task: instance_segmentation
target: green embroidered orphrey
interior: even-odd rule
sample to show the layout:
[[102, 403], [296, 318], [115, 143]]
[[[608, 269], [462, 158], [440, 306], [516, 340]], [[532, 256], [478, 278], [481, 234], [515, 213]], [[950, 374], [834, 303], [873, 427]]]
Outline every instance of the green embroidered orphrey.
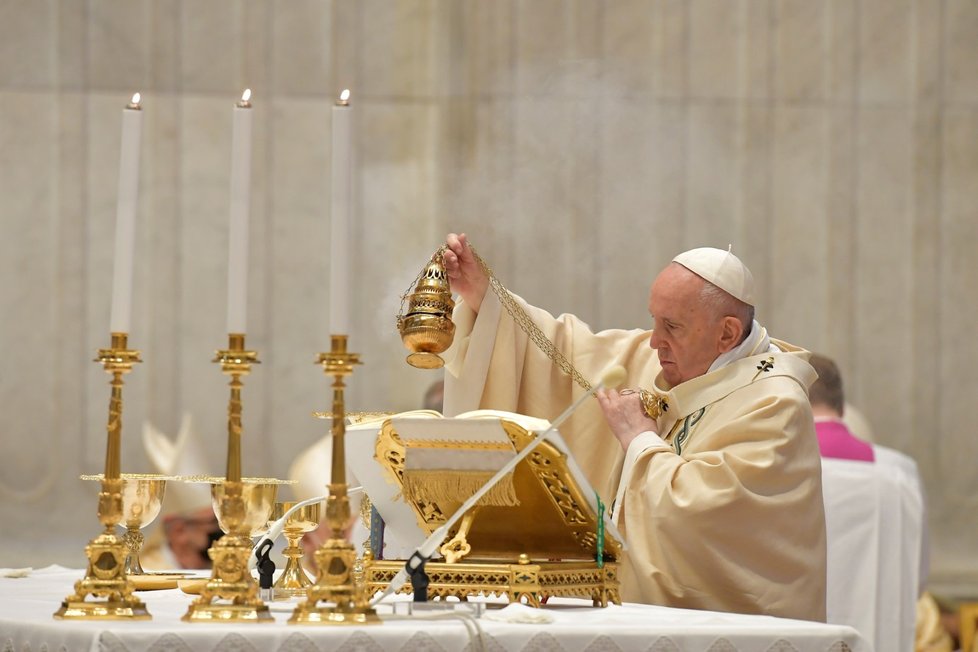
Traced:
[[604, 541], [605, 533], [604, 518], [605, 506], [598, 493], [595, 490], [595, 496], [598, 508], [597, 511], [597, 521], [596, 560], [597, 568], [603, 568], [604, 564]]
[[689, 415], [683, 419], [681, 427], [673, 440], [674, 447], [677, 455], [681, 454], [683, 446], [686, 442], [692, 430], [705, 413], [706, 406], [694, 413]]

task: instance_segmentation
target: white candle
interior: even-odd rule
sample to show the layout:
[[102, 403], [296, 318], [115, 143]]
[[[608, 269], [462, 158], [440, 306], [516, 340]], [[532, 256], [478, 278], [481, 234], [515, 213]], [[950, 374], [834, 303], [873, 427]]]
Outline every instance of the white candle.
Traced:
[[140, 108], [140, 94], [135, 93], [130, 104], [124, 108], [122, 116], [122, 131], [117, 202], [117, 214], [115, 240], [113, 282], [110, 322], [110, 332], [128, 333], [130, 329], [131, 310], [135, 213], [137, 206], [142, 112]]
[[246, 330], [247, 298], [247, 274], [248, 270], [250, 183], [252, 139], [252, 113], [250, 101], [251, 91], [247, 88], [233, 110], [233, 121], [231, 163], [228, 274], [227, 332], [244, 334]]
[[331, 207], [330, 278], [330, 334], [349, 334], [349, 278], [348, 257], [350, 242], [349, 236], [351, 181], [350, 141], [351, 123], [351, 110], [349, 104], [349, 90], [344, 90], [332, 110]]

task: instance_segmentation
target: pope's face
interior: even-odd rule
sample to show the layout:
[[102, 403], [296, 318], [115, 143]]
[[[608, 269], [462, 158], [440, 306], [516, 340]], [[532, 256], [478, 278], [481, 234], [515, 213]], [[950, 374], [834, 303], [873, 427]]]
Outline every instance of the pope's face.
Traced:
[[664, 378], [672, 387], [704, 374], [721, 352], [720, 339], [722, 332], [722, 324], [712, 311], [704, 305], [700, 297], [705, 282], [698, 276], [679, 264], [671, 263], [661, 272], [652, 285], [648, 309], [653, 319], [653, 331], [649, 345], [657, 351]]

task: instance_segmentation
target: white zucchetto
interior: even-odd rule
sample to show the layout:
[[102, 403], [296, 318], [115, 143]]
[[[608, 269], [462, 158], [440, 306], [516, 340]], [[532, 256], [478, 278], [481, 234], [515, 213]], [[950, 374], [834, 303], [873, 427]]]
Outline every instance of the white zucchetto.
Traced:
[[754, 306], [754, 281], [750, 271], [731, 251], [708, 247], [701, 247], [684, 252], [676, 256], [672, 261], [681, 265], [740, 300], [749, 305]]

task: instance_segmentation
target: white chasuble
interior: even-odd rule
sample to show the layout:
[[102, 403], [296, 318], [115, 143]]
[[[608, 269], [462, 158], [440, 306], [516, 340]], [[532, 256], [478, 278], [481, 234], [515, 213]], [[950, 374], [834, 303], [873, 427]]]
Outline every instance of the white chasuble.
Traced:
[[[585, 323], [570, 315], [554, 317], [517, 299], [536, 324], [587, 380], [595, 383], [610, 364], [621, 364], [628, 371], [624, 387], [652, 389], [664, 395], [668, 408], [658, 419], [659, 435], [640, 435], [625, 454], [611, 432], [595, 399], [587, 402], [559, 429], [589, 481], [613, 509], [627, 546], [620, 573], [623, 600], [677, 607], [761, 614], [821, 621], [825, 619], [826, 546], [819, 451], [806, 389], [816, 376], [804, 351], [773, 339], [777, 352], [751, 356], [672, 388], [663, 383], [655, 351], [649, 347], [650, 330], [591, 331]], [[457, 329], [453, 347], [446, 354], [445, 416], [481, 408], [505, 410], [552, 420], [584, 392], [522, 332], [492, 293], [488, 291], [477, 315], [461, 302], [453, 314]]]

